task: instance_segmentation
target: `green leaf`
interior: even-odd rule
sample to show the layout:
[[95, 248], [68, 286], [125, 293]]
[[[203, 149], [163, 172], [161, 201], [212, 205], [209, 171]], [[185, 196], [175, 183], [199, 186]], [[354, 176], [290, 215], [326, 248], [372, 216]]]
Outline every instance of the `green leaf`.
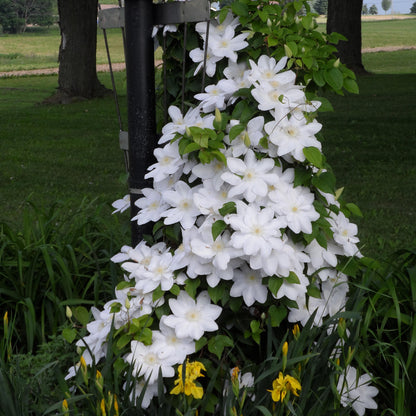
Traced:
[[217, 150], [212, 150], [211, 153], [215, 158], [226, 165], [226, 158], [224, 154]]
[[76, 337], [76, 330], [73, 328], [64, 328], [62, 332], [62, 335], [65, 340], [69, 343], [72, 343]]
[[222, 233], [227, 226], [227, 224], [222, 220], [217, 220], [212, 226], [212, 232], [213, 240], [215, 241], [219, 234], [220, 235]]
[[154, 302], [161, 298], [164, 294], [164, 291], [162, 290], [160, 285], [155, 289], [153, 290], [152, 295], [152, 301]]
[[296, 43], [291, 41], [287, 42], [288, 49], [289, 47], [291, 52], [292, 52], [293, 56], [297, 56], [298, 54], [298, 47]]
[[200, 282], [199, 278], [193, 279], [189, 279], [189, 277], [186, 281], [185, 286], [185, 291], [194, 299], [195, 299], [196, 293], [196, 291], [200, 284]]
[[253, 334], [254, 333], [258, 333], [260, 330], [260, 322], [256, 320], [252, 320], [250, 323], [250, 328]]
[[283, 279], [276, 276], [274, 276], [270, 278], [269, 277], [268, 286], [271, 292], [275, 295], [276, 295], [283, 283]]
[[227, 16], [229, 11], [228, 8], [224, 7], [225, 8], [221, 8], [218, 19], [219, 19], [219, 22], [221, 25]]
[[79, 306], [74, 309], [73, 310], [73, 314], [76, 319], [83, 325], [85, 326], [86, 325], [89, 323], [90, 317], [88, 310], [84, 307], [83, 306]]
[[132, 340], [132, 336], [129, 334], [124, 334], [117, 340], [116, 345], [116, 347], [119, 349], [121, 349], [127, 345]]
[[261, 9], [259, 9], [258, 14], [260, 18], [263, 22], [267, 22], [268, 17], [269, 19], [269, 14], [265, 11]]
[[314, 176], [312, 179], [312, 184], [317, 188], [324, 192], [334, 194], [335, 190], [335, 181], [336, 183], [335, 177], [332, 173], [328, 172], [324, 172], [319, 175]]
[[358, 217], [363, 217], [363, 215], [360, 209], [356, 204], [352, 203], [347, 203], [346, 206], [347, 209], [354, 215]]
[[318, 110], [320, 112], [333, 112], [334, 110], [332, 105], [329, 100], [323, 97], [317, 97], [314, 99], [322, 103]]
[[235, 298], [231, 298], [229, 302], [230, 309], [234, 312], [238, 312], [241, 309], [242, 301], [241, 297], [237, 297]]
[[241, 16], [248, 16], [249, 14], [248, 6], [245, 4], [238, 1], [231, 3], [232, 12], [236, 15]]
[[336, 91], [338, 91], [342, 89], [343, 83], [343, 77], [342, 73], [338, 68], [332, 67], [324, 72], [324, 77], [327, 83]]
[[198, 144], [194, 142], [190, 142], [192, 143], [187, 144], [185, 148], [184, 148], [182, 153], [180, 154], [185, 154], [190, 153], [197, 150], [200, 150], [201, 146]]
[[312, 14], [308, 14], [304, 16], [301, 19], [302, 26], [307, 30], [311, 28], [312, 26], [312, 22], [313, 22], [312, 18]]
[[212, 301], [216, 304], [218, 303], [218, 301], [222, 298], [224, 291], [224, 287], [221, 285], [219, 284], [215, 287], [209, 287], [208, 290], [209, 295]]
[[256, 409], [264, 416], [272, 416], [272, 414], [265, 406], [259, 405], [255, 407], [257, 408]]
[[152, 337], [153, 333], [151, 329], [149, 328], [144, 328], [140, 333], [138, 337], [134, 338], [146, 345], [151, 345], [152, 343]]
[[303, 167], [296, 167], [295, 171], [294, 186], [294, 187], [307, 185], [311, 177], [311, 172], [305, 168]]
[[173, 295], [178, 296], [180, 292], [180, 287], [176, 284], [175, 284], [171, 287], [170, 291]]
[[231, 202], [227, 202], [219, 209], [219, 213], [223, 216], [228, 215], [226, 214], [236, 213], [236, 206], [235, 202], [229, 201]]
[[135, 285], [133, 281], [122, 281], [118, 283], [116, 287], [116, 290], [122, 290], [126, 288], [133, 287]]
[[355, 80], [354, 80], [350, 78], [345, 78], [344, 81], [343, 85], [346, 91], [351, 92], [349, 93], [359, 94], [359, 89], [358, 85]]
[[313, 70], [312, 77], [314, 81], [319, 87], [323, 87], [325, 85], [325, 81], [323, 71], [321, 70], [317, 70], [319, 71], [314, 71]]
[[319, 299], [321, 298], [321, 293], [319, 289], [319, 288], [314, 285], [309, 285], [307, 289], [307, 294], [312, 297]]
[[215, 354], [220, 360], [225, 347], [233, 347], [234, 343], [231, 338], [225, 335], [217, 335], [209, 340], [208, 345], [208, 349], [211, 353]]
[[303, 62], [305, 66], [309, 69], [311, 69], [314, 63], [314, 58], [313, 58], [309, 56], [304, 56], [302, 59]]
[[289, 274], [289, 276], [285, 278], [285, 281], [290, 284], [300, 284], [300, 281], [298, 277], [295, 273], [291, 271]]
[[293, 2], [294, 7], [296, 11], [297, 12], [298, 12], [302, 9], [303, 5], [303, 1], [297, 0]]
[[195, 341], [195, 352], [197, 352], [203, 348], [207, 343], [207, 338], [205, 337], [201, 337], [200, 339]]
[[288, 311], [287, 313], [287, 308], [281, 305], [278, 307], [275, 305], [271, 305], [269, 308], [268, 312], [271, 319], [271, 323], [272, 327], [276, 327], [280, 326], [281, 322], [286, 318]]
[[200, 134], [202, 135], [197, 135], [193, 136], [194, 141], [201, 147], [204, 148], [208, 148], [209, 136], [208, 134]]
[[206, 164], [210, 163], [212, 161], [212, 157], [211, 153], [203, 150], [202, 150], [198, 152], [198, 157], [201, 162], [201, 163]]
[[231, 142], [233, 140], [238, 136], [245, 130], [245, 126], [241, 124], [237, 124], [230, 129], [229, 136]]
[[122, 305], [118, 302], [115, 302], [111, 304], [110, 311], [112, 313], [118, 313], [121, 309]]
[[323, 163], [323, 157], [321, 152], [318, 148], [314, 147], [306, 147], [302, 150], [307, 160], [313, 165], [320, 169], [324, 168]]
[[191, 139], [186, 138], [182, 138], [179, 142], [178, 149], [179, 150], [179, 154], [181, 155], [185, 154], [185, 148], [191, 143], [195, 143], [190, 140]]
[[[271, 35], [267, 37], [268, 46], [271, 47], [278, 45], [280, 41], [279, 40], [278, 38], [272, 35]], [[285, 52], [286, 50], [286, 44], [285, 47]]]
[[[285, 53], [287, 57], [291, 58], [293, 55], [293, 53], [289, 46], [286, 43], [284, 46]], [[272, 46], [274, 45], [270, 45], [268, 46]]]

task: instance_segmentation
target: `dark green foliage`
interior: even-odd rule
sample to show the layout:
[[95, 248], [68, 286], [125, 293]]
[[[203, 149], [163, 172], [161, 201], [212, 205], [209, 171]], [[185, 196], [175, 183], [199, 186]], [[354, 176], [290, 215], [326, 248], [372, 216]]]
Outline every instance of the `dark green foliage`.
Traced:
[[53, 0], [37, 0], [33, 1], [27, 0], [0, 0], [0, 23], [3, 27], [3, 31], [9, 33], [19, 33], [25, 31], [27, 25], [32, 24], [42, 26], [48, 26], [54, 23], [52, 12], [53, 8]]
[[328, 0], [316, 0], [313, 2], [313, 6], [316, 12], [321, 15], [325, 15], [327, 14], [328, 6]]
[[410, 12], [412, 14], [416, 14], [416, 2], [414, 2], [411, 7]]
[[98, 304], [106, 301], [106, 293], [111, 293], [117, 279], [115, 266], [111, 263], [110, 258], [121, 246], [123, 239], [123, 229], [118, 222], [116, 217], [110, 217], [109, 213], [104, 214], [103, 206], [95, 206], [94, 202], [88, 203], [84, 201], [78, 209], [69, 209], [68, 205], [56, 203], [47, 211], [43, 211], [30, 204], [23, 215], [23, 224], [21, 228], [15, 229], [5, 223], [0, 223], [0, 284], [1, 310], [7, 312], [14, 329], [12, 337], [17, 352], [34, 351], [38, 345], [46, 341], [48, 334], [56, 334], [58, 327], [66, 321], [65, 306]]
[[[250, 27], [254, 32], [250, 40], [250, 46], [239, 54], [239, 62], [245, 62], [249, 67], [249, 60], [257, 60], [263, 53], [278, 60], [285, 56], [289, 58], [287, 68], [296, 72], [298, 81], [305, 85], [308, 93], [308, 99], [315, 99], [317, 89], [336, 91], [340, 95], [343, 91], [358, 92], [354, 73], [346, 68], [336, 57], [336, 44], [345, 37], [336, 33], [326, 34], [319, 31], [315, 20], [316, 14], [311, 13], [309, 3], [305, 1], [270, 3], [259, 1], [238, 0], [220, 10], [218, 18], [221, 24], [229, 11], [238, 16], [241, 24], [236, 31], [236, 35], [246, 27]], [[197, 63], [193, 63], [187, 54], [184, 60], [183, 52], [185, 47], [188, 52], [196, 48], [203, 48], [204, 42], [189, 24], [184, 40], [184, 27], [173, 33], [169, 33], [165, 36], [159, 33], [159, 42], [164, 51], [163, 61], [165, 66], [161, 75], [162, 83], [166, 88], [160, 87], [158, 102], [164, 104], [165, 110], [170, 105], [183, 106], [186, 111], [195, 94], [201, 92], [205, 86], [215, 83], [219, 80], [205, 75], [203, 83], [202, 69], [195, 74]], [[219, 61], [216, 74], [220, 74], [227, 64]]]
[[374, 5], [370, 6], [369, 10], [369, 14], [372, 15], [376, 15], [378, 14], [378, 10], [376, 5], [372, 4]]
[[362, 8], [362, 14], [364, 15], [368, 15], [369, 13], [368, 7], [367, 4], [364, 4]]
[[386, 12], [391, 8], [392, 4], [392, 0], [382, 0], [381, 4], [384, 11]]
[[66, 374], [67, 370], [73, 363], [76, 358], [76, 354], [72, 346], [65, 341], [61, 336], [53, 336], [48, 342], [39, 346], [38, 352], [34, 355], [32, 353], [12, 355], [9, 361], [2, 361], [0, 369], [0, 415], [7, 415], [11, 416], [18, 415], [42, 415], [47, 408], [62, 400], [62, 390], [60, 384]]
[[414, 399], [414, 392], [416, 388], [416, 257], [416, 243], [411, 248], [400, 250], [387, 258], [377, 261], [363, 258], [363, 267], [354, 286], [354, 297], [358, 297], [357, 311], [362, 311], [362, 319], [359, 329], [361, 336], [361, 344], [356, 349], [356, 359], [366, 367], [370, 373], [377, 375], [377, 386], [380, 391], [377, 397], [380, 414], [388, 409], [394, 409], [397, 415], [404, 416], [410, 416], [416, 414], [416, 403]]

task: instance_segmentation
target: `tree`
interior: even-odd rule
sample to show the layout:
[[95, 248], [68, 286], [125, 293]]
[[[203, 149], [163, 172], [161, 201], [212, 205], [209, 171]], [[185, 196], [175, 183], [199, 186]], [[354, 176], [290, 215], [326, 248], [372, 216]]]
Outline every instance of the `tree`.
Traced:
[[94, 97], [101, 96], [108, 91], [98, 80], [96, 69], [97, 20], [97, 0], [58, 0], [58, 4], [59, 22], [61, 34], [61, 42], [59, 52], [59, 62], [58, 91], [53, 97], [47, 100], [49, 102], [66, 102], [74, 97], [82, 97], [88, 99]]
[[382, 7], [385, 12], [386, 15], [386, 12], [390, 9], [392, 4], [392, 0], [382, 0], [382, 4], [381, 2]]
[[369, 14], [372, 15], [376, 15], [378, 14], [378, 10], [375, 4], [373, 4], [369, 9]]
[[365, 4], [364, 3], [362, 10], [362, 15], [368, 15], [369, 13], [368, 6]]
[[328, 6], [328, 0], [315, 0], [313, 6], [316, 12], [321, 15], [325, 15], [327, 14]]
[[34, 24], [42, 26], [47, 26], [53, 24], [52, 5], [53, 0], [0, 0], [0, 24], [3, 28], [3, 31], [7, 33], [17, 33], [24, 32], [28, 24]]
[[416, 3], [415, 1], [411, 7], [410, 12], [412, 14], [416, 14]]
[[331, 0], [328, 4], [327, 27], [327, 33], [337, 32], [343, 35], [348, 40], [339, 42], [338, 47], [338, 51], [340, 59], [344, 64], [355, 72], [366, 72], [362, 63], [361, 48], [362, 43], [361, 36], [361, 13], [363, 4], [363, 0], [351, 0], [347, 2], [344, 0]]

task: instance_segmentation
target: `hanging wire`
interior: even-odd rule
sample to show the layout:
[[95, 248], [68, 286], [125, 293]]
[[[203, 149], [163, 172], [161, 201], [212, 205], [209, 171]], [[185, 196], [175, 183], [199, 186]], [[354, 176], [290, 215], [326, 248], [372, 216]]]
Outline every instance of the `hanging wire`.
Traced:
[[[106, 30], [105, 28], [102, 28], [104, 39], [109, 67], [110, 74], [113, 91], [114, 98], [116, 106], [116, 110], [119, 124], [119, 129], [122, 130], [122, 123], [120, 109], [119, 105], [117, 92], [115, 82], [112, 65], [109, 49], [108, 40]], [[98, 9], [101, 10], [101, 6], [102, 5], [98, 4]]]
[[[119, 125], [119, 129], [120, 133], [123, 131], [123, 127], [120, 108], [119, 104], [117, 91], [114, 76], [109, 48], [108, 40], [106, 30], [105, 28], [102, 28], [104, 39], [110, 75], [112, 85], [113, 93], [116, 109], [117, 116]], [[123, 153], [125, 166], [127, 173], [129, 170], [129, 163], [128, 150], [123, 149]], [[125, 51], [125, 41], [124, 28], [122, 28], [123, 37], [124, 53]], [[98, 3], [98, 10], [101, 10], [101, 5], [102, 4]], [[119, 7], [121, 7], [120, 0], [119, 1]]]

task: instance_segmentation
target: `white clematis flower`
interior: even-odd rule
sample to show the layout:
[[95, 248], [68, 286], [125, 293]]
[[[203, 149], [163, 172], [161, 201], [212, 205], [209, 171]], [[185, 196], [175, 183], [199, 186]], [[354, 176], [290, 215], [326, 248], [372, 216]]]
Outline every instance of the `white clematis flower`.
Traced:
[[161, 358], [158, 352], [157, 346], [153, 344], [148, 346], [138, 341], [133, 340], [131, 343], [131, 352], [125, 358], [126, 362], [132, 365], [132, 372], [133, 376], [139, 377], [143, 376], [145, 380], [151, 384], [156, 382], [160, 371], [163, 377], [172, 377], [175, 375], [175, 371], [173, 367], [177, 363], [174, 357], [169, 356]]
[[195, 301], [185, 291], [181, 291], [176, 299], [169, 299], [169, 305], [173, 314], [169, 315], [164, 318], [164, 323], [168, 326], [175, 329], [175, 332], [178, 338], [184, 338], [189, 337], [195, 340], [200, 339], [205, 332], [210, 332], [218, 330], [218, 326], [215, 320], [221, 315], [222, 307], [212, 304], [208, 292], [201, 292]]
[[267, 299], [268, 291], [267, 286], [262, 283], [263, 277], [266, 276], [259, 271], [250, 269], [246, 264], [239, 269], [236, 270], [233, 279], [234, 283], [230, 290], [230, 296], [234, 297], [238, 297], [242, 296], [247, 307], [252, 306], [255, 302], [264, 303]]
[[179, 222], [184, 229], [190, 229], [195, 223], [196, 218], [200, 213], [200, 212], [193, 202], [193, 194], [200, 188], [198, 187], [190, 188], [185, 182], [181, 181], [175, 183], [174, 190], [169, 190], [162, 192], [163, 199], [172, 207], [166, 210], [161, 216], [165, 217], [164, 223], [168, 225]]
[[233, 62], [237, 62], [237, 51], [245, 48], [249, 44], [244, 40], [248, 37], [249, 33], [243, 33], [235, 36], [235, 29], [231, 26], [226, 26], [223, 33], [218, 33], [218, 31], [214, 31], [214, 33], [210, 33], [210, 37], [209, 42], [212, 53], [216, 56], [221, 58], [226, 57]]
[[162, 198], [161, 193], [151, 188], [143, 188], [142, 192], [144, 196], [136, 200], [135, 204], [140, 210], [137, 215], [132, 218], [132, 221], [136, 220], [139, 225], [145, 224], [149, 222], [156, 222], [162, 217], [162, 213], [166, 211], [170, 207]]
[[266, 196], [268, 192], [268, 185], [277, 181], [276, 175], [272, 172], [275, 165], [273, 159], [267, 158], [258, 160], [252, 150], [248, 150], [245, 156], [244, 161], [238, 158], [231, 157], [227, 158], [227, 165], [230, 172], [226, 172], [221, 176], [223, 180], [232, 186], [229, 192], [231, 198], [242, 194], [248, 202], [254, 202], [256, 198]]
[[351, 406], [359, 416], [364, 416], [366, 409], [377, 409], [377, 404], [373, 399], [378, 393], [378, 389], [375, 387], [370, 385], [371, 379], [370, 375], [367, 374], [357, 377], [357, 371], [353, 366], [348, 366], [343, 374], [341, 374], [337, 385], [337, 389], [341, 396], [341, 403], [344, 407]]

